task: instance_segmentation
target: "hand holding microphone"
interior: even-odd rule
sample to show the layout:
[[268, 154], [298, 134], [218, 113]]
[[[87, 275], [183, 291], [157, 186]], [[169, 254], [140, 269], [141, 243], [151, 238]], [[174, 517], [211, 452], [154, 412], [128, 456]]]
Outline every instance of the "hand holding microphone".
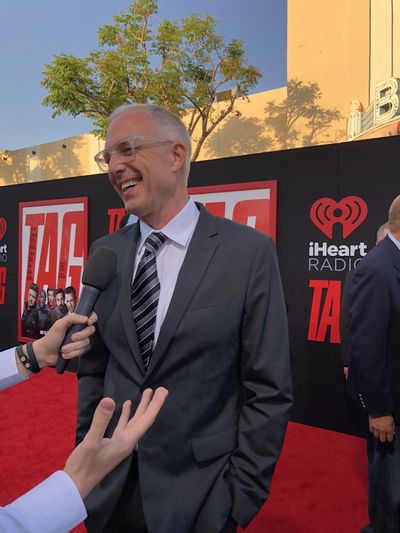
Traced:
[[[115, 273], [117, 261], [116, 254], [111, 250], [105, 247], [101, 247], [96, 249], [89, 259], [83, 273], [82, 280], [83, 286], [78, 304], [75, 310], [76, 314], [82, 315], [88, 317], [92, 312], [100, 293], [106, 289], [110, 283]], [[64, 346], [72, 342], [71, 338], [73, 334], [83, 329], [86, 324], [74, 324], [67, 332], [61, 346]], [[60, 355], [57, 362], [56, 367], [57, 373], [62, 374], [65, 370], [69, 361]]]
[[[33, 372], [37, 372], [44, 367], [51, 367], [55, 366], [59, 356], [60, 346], [69, 328], [76, 324], [80, 324], [79, 332], [74, 337], [73, 342], [67, 345], [63, 349], [63, 356], [67, 359], [74, 359], [84, 354], [87, 350], [90, 344], [89, 338], [95, 331], [94, 325], [97, 320], [97, 316], [93, 311], [89, 317], [78, 315], [74, 313], [70, 314], [55, 322], [48, 332], [45, 336], [30, 343], [31, 347], [31, 351], [28, 350], [28, 345], [23, 345], [18, 348], [23, 351], [17, 357], [18, 347], [16, 350], [16, 363], [20, 374], [29, 377]], [[34, 360], [32, 362], [32, 351]]]

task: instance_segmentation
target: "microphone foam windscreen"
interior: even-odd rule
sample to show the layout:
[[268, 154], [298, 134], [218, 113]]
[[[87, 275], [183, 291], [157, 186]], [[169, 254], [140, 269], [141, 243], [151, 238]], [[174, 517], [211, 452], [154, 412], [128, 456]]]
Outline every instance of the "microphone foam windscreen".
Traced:
[[99, 246], [89, 258], [85, 269], [82, 276], [82, 283], [96, 288], [101, 291], [105, 290], [111, 281], [116, 269], [117, 259], [115, 252], [108, 248]]

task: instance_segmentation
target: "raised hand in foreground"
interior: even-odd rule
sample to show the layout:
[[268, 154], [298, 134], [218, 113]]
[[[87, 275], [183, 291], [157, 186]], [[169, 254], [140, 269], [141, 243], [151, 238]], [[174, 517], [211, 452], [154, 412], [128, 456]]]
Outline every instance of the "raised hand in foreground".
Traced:
[[116, 466], [132, 452], [137, 442], [154, 422], [168, 395], [167, 389], [160, 387], [153, 393], [152, 389], [146, 389], [143, 393], [140, 403], [133, 417], [129, 420], [131, 405], [130, 399], [124, 402], [118, 424], [111, 438], [105, 438], [104, 435], [115, 409], [115, 402], [110, 398], [103, 398], [96, 409], [90, 428], [83, 441], [76, 447], [67, 460], [64, 470], [71, 478], [76, 486], [82, 498], [86, 497], [93, 488]]

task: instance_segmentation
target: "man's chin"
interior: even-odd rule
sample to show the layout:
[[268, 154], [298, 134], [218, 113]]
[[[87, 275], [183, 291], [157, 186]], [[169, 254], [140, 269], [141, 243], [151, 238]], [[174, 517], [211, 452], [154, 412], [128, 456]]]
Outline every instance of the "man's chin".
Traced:
[[139, 217], [140, 217], [139, 213], [141, 212], [140, 207], [136, 204], [133, 202], [128, 200], [124, 202], [124, 205], [125, 209], [129, 215], [133, 215]]

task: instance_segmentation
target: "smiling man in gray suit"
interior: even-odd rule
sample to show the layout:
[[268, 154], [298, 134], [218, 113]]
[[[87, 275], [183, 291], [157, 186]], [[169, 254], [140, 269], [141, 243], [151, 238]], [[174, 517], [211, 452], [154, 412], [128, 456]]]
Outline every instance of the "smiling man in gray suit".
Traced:
[[78, 442], [88, 430], [94, 409], [101, 397], [107, 394], [117, 402], [116, 420], [123, 400], [132, 399], [134, 409], [144, 388], [162, 386], [169, 388], [170, 396], [155, 424], [141, 440], [137, 450], [110, 475], [85, 503], [89, 514], [87, 525], [89, 532], [209, 533], [234, 532], [237, 524], [245, 528], [268, 497], [275, 464], [280, 454], [292, 399], [286, 314], [275, 250], [271, 238], [248, 227], [214, 216], [188, 197], [187, 186], [190, 164], [190, 140], [185, 127], [179, 118], [165, 109], [150, 105], [129, 105], [117, 109], [110, 118], [105, 147], [95, 158], [101, 169], [108, 172], [111, 184], [123, 200], [127, 211], [136, 215], [139, 221], [95, 242], [91, 251], [103, 245], [117, 252], [118, 262], [115, 278], [97, 301], [98, 335], [91, 354], [82, 361], [79, 373]]

